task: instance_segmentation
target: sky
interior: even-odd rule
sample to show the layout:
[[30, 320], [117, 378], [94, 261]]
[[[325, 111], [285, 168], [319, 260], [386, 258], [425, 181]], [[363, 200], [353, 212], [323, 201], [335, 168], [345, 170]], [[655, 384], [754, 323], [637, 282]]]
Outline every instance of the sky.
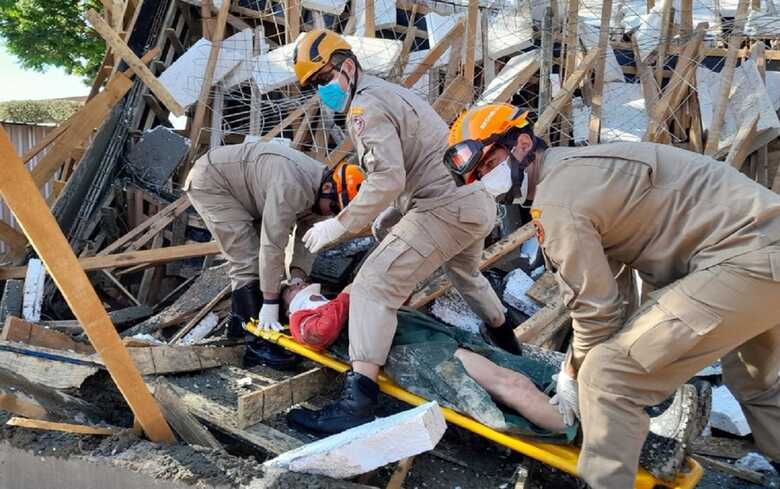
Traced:
[[53, 68], [43, 73], [23, 69], [18, 63], [17, 59], [8, 52], [4, 44], [0, 41], [0, 88], [0, 102], [11, 100], [46, 99], [89, 95], [90, 87], [84, 85], [79, 77], [68, 75], [62, 70]]

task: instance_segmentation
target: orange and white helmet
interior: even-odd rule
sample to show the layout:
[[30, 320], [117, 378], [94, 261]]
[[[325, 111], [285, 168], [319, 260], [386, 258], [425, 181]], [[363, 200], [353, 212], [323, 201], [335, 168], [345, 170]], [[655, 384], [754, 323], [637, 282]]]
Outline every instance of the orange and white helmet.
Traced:
[[459, 176], [468, 184], [477, 179], [475, 172], [487, 149], [494, 144], [512, 128], [524, 128], [529, 126], [528, 112], [521, 112], [519, 108], [509, 104], [499, 103], [486, 105], [468, 110], [462, 113], [451, 126], [448, 141], [450, 146], [445, 154], [444, 161], [450, 171]]

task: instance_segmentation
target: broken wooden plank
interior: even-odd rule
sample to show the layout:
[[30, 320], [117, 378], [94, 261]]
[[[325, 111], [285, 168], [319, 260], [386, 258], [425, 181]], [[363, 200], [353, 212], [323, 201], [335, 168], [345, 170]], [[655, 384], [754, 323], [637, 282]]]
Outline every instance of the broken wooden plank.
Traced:
[[40, 325], [28, 322], [14, 316], [8, 316], [0, 336], [0, 340], [22, 343], [25, 343], [29, 345], [61, 350], [68, 350], [84, 354], [91, 354], [95, 352], [93, 348], [89, 345], [75, 341], [68, 335]]
[[170, 340], [168, 344], [174, 344], [178, 342], [194, 327], [222, 300], [230, 294], [232, 290], [231, 284], [229, 284], [224, 288], [208, 303]]
[[450, 47], [452, 43], [462, 35], [465, 28], [465, 19], [461, 19], [442, 39], [438, 41], [432, 49], [431, 48], [423, 59], [417, 66], [413, 72], [406, 77], [402, 83], [402, 87], [411, 88], [421, 78]]
[[16, 395], [0, 391], [0, 410], [23, 416], [29, 418], [42, 419], [46, 418], [48, 414], [45, 408], [36, 403], [25, 400]]
[[740, 459], [751, 452], [757, 451], [755, 444], [749, 441], [740, 439], [710, 436], [706, 437], [702, 436], [692, 442], [691, 452], [701, 455], [711, 456], [734, 459]]
[[402, 489], [405, 480], [412, 466], [415, 457], [411, 456], [403, 459], [399, 461], [385, 488], [386, 489]]
[[[78, 264], [82, 271], [90, 271], [108, 268], [127, 267], [144, 264], [149, 266], [177, 260], [219, 254], [220, 250], [214, 241], [206, 243], [199, 243], [168, 247], [158, 249], [135, 251], [111, 255], [90, 257], [79, 259]], [[0, 267], [0, 280], [5, 280], [13, 278], [24, 278], [27, 266], [19, 266], [17, 267]]]
[[432, 105], [434, 109], [442, 118], [449, 125], [457, 116], [461, 112], [469, 106], [473, 98], [474, 89], [472, 84], [464, 76], [458, 76], [452, 81]]
[[176, 386], [171, 387], [191, 414], [205, 423], [226, 434], [250, 445], [274, 455], [278, 455], [302, 446], [303, 442], [261, 423], [256, 424], [246, 429], [238, 428], [236, 412], [201, 395]]
[[132, 347], [127, 349], [135, 364], [142, 375], [158, 375], [196, 371], [228, 365], [241, 365], [244, 349], [243, 345], [219, 347], [207, 346], [162, 346]]
[[119, 249], [125, 247], [130, 251], [139, 249], [143, 246], [163, 229], [191, 206], [191, 203], [186, 195], [183, 195], [175, 201], [168, 205], [156, 214], [150, 217], [99, 252], [97, 255], [102, 256], [110, 254]]
[[515, 329], [515, 335], [518, 341], [539, 346], [544, 343], [557, 334], [560, 329], [564, 327], [569, 318], [567, 309], [557, 298], [556, 301], [546, 305], [530, 318], [519, 325]]
[[156, 403], [144, 384], [127, 351], [124, 347], [102, 304], [58, 224], [38, 190], [37, 186], [21, 160], [17, 155], [5, 130], [0, 129], [0, 159], [4, 162], [0, 167], [0, 192], [38, 255], [46, 265], [47, 270], [76, 317], [80, 321], [96, 351], [100, 352], [107, 367], [118, 388], [152, 441], [167, 443], [174, 442], [174, 436]]
[[[466, 21], [466, 31], [465, 56], [463, 64], [463, 76], [466, 82], [472, 86], [474, 85], [475, 67], [476, 41], [478, 20], [479, 18], [479, 0], [469, 0]], [[482, 49], [488, 48], [483, 45]]]
[[[764, 487], [765, 481], [765, 476], [761, 473], [734, 465], [701, 455], [694, 454], [690, 456], [708, 469], [718, 471], [759, 485]], [[741, 2], [746, 0], [741, 0]]]
[[[605, 72], [606, 56], [597, 56], [594, 67], [595, 75], [591, 100], [591, 114], [589, 126], [589, 133], [588, 140], [589, 144], [597, 144], [599, 141], [601, 126], [601, 115], [603, 104], [603, 95]], [[606, 54], [609, 42], [610, 21], [612, 9], [612, 0], [605, 0], [601, 2], [601, 18], [597, 52]]]
[[91, 9], [86, 12], [85, 17], [97, 32], [103, 37], [107, 44], [114, 52], [118, 56], [125, 60], [129, 67], [172, 113], [177, 116], [184, 116], [184, 110], [173, 97], [170, 93], [159, 81], [149, 69], [135, 54], [122, 39], [94, 9]]
[[44, 430], [64, 432], [69, 433], [93, 435], [106, 436], [110, 436], [120, 432], [120, 428], [108, 428], [89, 426], [78, 424], [60, 423], [34, 419], [29, 419], [17, 417], [13, 417], [6, 422], [6, 426], [10, 426]]
[[[480, 262], [480, 269], [484, 269], [490, 267], [502, 258], [515, 250], [524, 242], [536, 235], [535, 227], [530, 223], [528, 223], [492, 245], [483, 251]], [[445, 275], [428, 283], [417, 292], [412, 295], [409, 300], [407, 305], [412, 308], [418, 309], [426, 305], [446, 292], [451, 286], [451, 284]]]
[[205, 118], [209, 95], [211, 91], [216, 65], [219, 55], [221, 46], [224, 36], [227, 17], [229, 11], [231, 0], [223, 0], [217, 16], [215, 29], [210, 37], [211, 43], [211, 47], [204, 74], [200, 92], [198, 98], [194, 116], [191, 122], [190, 129], [190, 139], [191, 143], [188, 160], [192, 160], [198, 152], [199, 148], [200, 134]]
[[743, 32], [749, 4], [749, 0], [739, 0], [736, 13], [728, 43], [728, 49], [724, 65], [720, 73], [720, 86], [718, 98], [713, 107], [713, 117], [708, 131], [707, 142], [705, 149], [706, 154], [711, 155], [715, 153], [719, 147], [721, 129], [724, 122], [727, 105], [735, 73], [738, 53], [742, 40]]
[[747, 121], [739, 130], [736, 135], [724, 163], [733, 167], [739, 171], [742, 167], [744, 162], [751, 151], [752, 146], [757, 134], [757, 125], [759, 120], [760, 114], [755, 114], [752, 119]]
[[8, 389], [13, 389], [15, 395], [23, 394], [39, 405], [49, 413], [64, 418], [79, 416], [85, 416], [92, 420], [99, 420], [101, 413], [92, 405], [57, 389], [41, 384], [29, 381], [18, 373], [4, 368], [0, 368], [0, 385]]
[[96, 373], [101, 365], [94, 362], [91, 356], [67, 351], [47, 348], [8, 341], [0, 341], [0, 368], [16, 372], [30, 382], [58, 389], [78, 388], [86, 378]]
[[224, 452], [224, 448], [208, 430], [202, 426], [200, 422], [192, 416], [172, 388], [168, 381], [161, 377], [156, 380], [154, 388], [154, 395], [161, 406], [166, 418], [173, 428], [176, 433], [186, 442], [191, 445], [201, 446], [216, 449]]
[[250, 393], [239, 396], [238, 401], [238, 426], [243, 429], [253, 425], [317, 395], [328, 389], [332, 386], [335, 374], [331, 371], [322, 367], [318, 367]]
[[539, 118], [534, 127], [535, 134], [540, 135], [547, 134], [550, 127], [565, 105], [570, 102], [574, 92], [581, 82], [590, 72], [599, 56], [602, 51], [599, 49], [595, 49], [588, 53], [570, 76], [566, 80], [563, 85], [559, 94], [554, 98], [545, 111]]
[[550, 303], [558, 297], [558, 285], [553, 273], [545, 271], [525, 293], [527, 296], [543, 305], [546, 305]]

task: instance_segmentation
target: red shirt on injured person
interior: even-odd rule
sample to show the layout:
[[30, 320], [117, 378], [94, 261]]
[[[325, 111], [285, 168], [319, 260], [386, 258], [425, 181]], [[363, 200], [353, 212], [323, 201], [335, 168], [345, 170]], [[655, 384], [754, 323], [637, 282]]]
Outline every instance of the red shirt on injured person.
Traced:
[[286, 304], [289, 304], [289, 327], [292, 335], [297, 342], [304, 344], [315, 350], [323, 350], [335, 342], [347, 321], [349, 309], [349, 295], [346, 291], [341, 293], [334, 299], [329, 301], [320, 294], [320, 284], [302, 284], [298, 286], [290, 286], [283, 291], [283, 298]]

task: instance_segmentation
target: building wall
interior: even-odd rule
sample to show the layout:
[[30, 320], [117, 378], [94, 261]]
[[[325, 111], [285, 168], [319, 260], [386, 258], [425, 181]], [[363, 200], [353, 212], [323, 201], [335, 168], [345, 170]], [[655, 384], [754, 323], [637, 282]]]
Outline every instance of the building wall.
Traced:
[[[0, 122], [0, 126], [5, 130], [17, 152], [21, 156], [34, 146], [48, 133], [55, 128], [52, 126], [48, 126]], [[18, 229], [19, 228], [10, 210], [4, 202], [0, 202], [0, 219]], [[32, 169], [47, 151], [45, 150], [26, 164], [28, 169]], [[52, 190], [52, 185], [49, 181], [44, 187], [43, 191], [44, 197], [48, 199]], [[0, 253], [5, 253], [6, 247], [4, 243], [0, 240]]]

